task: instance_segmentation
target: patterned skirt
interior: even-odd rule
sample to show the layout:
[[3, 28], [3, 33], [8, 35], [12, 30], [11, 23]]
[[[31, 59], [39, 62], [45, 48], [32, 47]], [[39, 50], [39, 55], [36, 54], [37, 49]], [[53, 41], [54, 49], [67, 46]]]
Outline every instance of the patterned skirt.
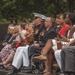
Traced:
[[0, 58], [2, 62], [6, 60], [7, 59], [11, 52], [16, 51], [16, 48], [12, 48], [10, 44], [8, 44], [1, 50], [0, 54]]

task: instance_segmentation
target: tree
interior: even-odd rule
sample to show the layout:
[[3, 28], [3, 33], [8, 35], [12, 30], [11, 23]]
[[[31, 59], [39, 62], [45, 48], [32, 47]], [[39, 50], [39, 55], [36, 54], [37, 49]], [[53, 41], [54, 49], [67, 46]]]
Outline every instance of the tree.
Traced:
[[55, 16], [57, 14], [69, 11], [72, 12], [74, 12], [75, 5], [74, 7], [75, 0], [0, 0], [0, 17], [7, 18], [10, 14], [15, 15], [15, 17], [19, 18], [24, 17], [22, 18], [27, 17], [25, 18], [30, 17], [34, 16], [31, 14], [34, 12], [35, 12], [48, 16]]

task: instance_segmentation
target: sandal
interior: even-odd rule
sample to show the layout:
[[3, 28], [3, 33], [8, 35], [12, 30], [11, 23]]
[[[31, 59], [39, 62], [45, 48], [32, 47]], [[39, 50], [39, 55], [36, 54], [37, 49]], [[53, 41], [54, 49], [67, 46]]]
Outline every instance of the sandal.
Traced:
[[38, 56], [36, 56], [32, 59], [35, 60], [39, 60], [46, 61], [46, 56], [42, 55]]

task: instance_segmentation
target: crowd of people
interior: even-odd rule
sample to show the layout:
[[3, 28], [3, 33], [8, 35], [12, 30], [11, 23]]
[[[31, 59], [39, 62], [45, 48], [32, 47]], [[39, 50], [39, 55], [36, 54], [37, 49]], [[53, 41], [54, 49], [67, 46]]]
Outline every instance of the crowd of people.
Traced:
[[[68, 12], [61, 14], [59, 14], [55, 17], [57, 18], [50, 17], [47, 17], [43, 19], [42, 17], [38, 15], [34, 17], [34, 19], [32, 21], [28, 22], [27, 23], [23, 21], [24, 22], [13, 24], [15, 23], [10, 23], [7, 30], [7, 34], [5, 36], [3, 41], [0, 45], [1, 50], [0, 51], [0, 67], [2, 67], [7, 70], [9, 70], [7, 74], [7, 75], [11, 75], [16, 73], [22, 70], [23, 70], [31, 65], [30, 62], [32, 55], [33, 55], [38, 52], [42, 54], [41, 55], [33, 57], [33, 60], [37, 60], [40, 61], [40, 60], [44, 61], [45, 67], [44, 72], [43, 70], [43, 75], [53, 75], [53, 67], [54, 61], [56, 61], [60, 69], [60, 73], [63, 73], [65, 75], [75, 75], [75, 46], [75, 32], [74, 34], [75, 28], [75, 13]], [[20, 70], [21, 66], [23, 68]], [[27, 71], [22, 71], [25, 72]]]

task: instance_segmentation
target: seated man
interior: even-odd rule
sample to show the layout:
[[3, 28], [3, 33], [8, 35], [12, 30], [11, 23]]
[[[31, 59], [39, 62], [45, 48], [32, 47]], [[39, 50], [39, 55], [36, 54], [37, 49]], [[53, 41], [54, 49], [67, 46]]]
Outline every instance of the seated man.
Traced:
[[[41, 43], [37, 43], [32, 45], [33, 46], [30, 46], [28, 51], [29, 57], [30, 59], [31, 57], [31, 56], [39, 51], [40, 53], [41, 51], [45, 45], [48, 40], [50, 39], [54, 39], [57, 35], [57, 34], [53, 27], [52, 26], [52, 19], [51, 18], [47, 18], [45, 22], [45, 26], [46, 28], [43, 39], [42, 39]], [[46, 72], [50, 75], [52, 73], [49, 71]]]
[[[75, 75], [75, 38], [73, 41], [69, 43], [67, 47], [62, 48], [61, 55], [61, 69], [65, 74], [65, 71], [68, 75], [72, 74]], [[74, 46], [69, 46], [72, 45]]]

